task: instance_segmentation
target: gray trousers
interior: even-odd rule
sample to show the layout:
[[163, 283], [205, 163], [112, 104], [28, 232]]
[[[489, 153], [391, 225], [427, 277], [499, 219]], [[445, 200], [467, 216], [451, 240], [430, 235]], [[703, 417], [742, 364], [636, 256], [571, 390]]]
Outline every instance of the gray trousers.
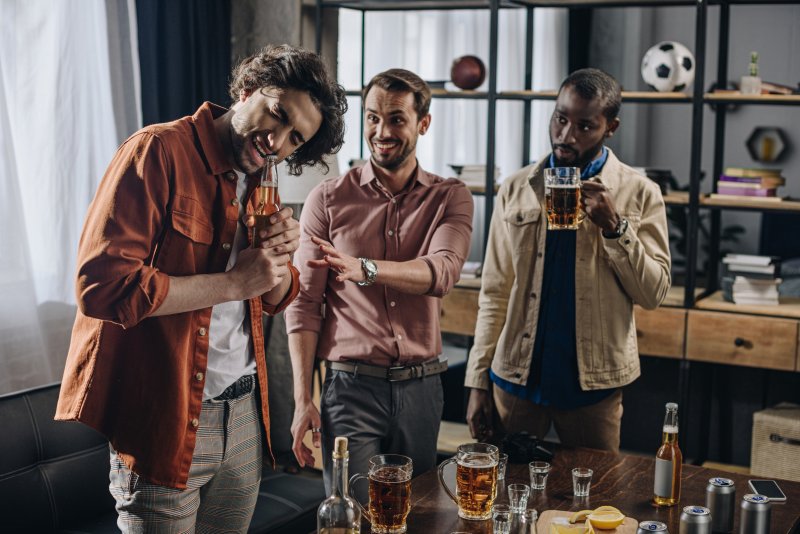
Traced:
[[[321, 403], [323, 462], [326, 493], [330, 493], [332, 465], [331, 456], [335, 437], [343, 436], [349, 439], [349, 476], [359, 473], [368, 474], [370, 457], [380, 454], [400, 454], [410, 457], [413, 462], [413, 477], [433, 468], [436, 464], [437, 441], [443, 406], [443, 394], [441, 377], [437, 375], [397, 382], [362, 375], [356, 376], [346, 372], [329, 370], [323, 387]], [[366, 505], [367, 493], [367, 484], [361, 480], [354, 489], [353, 494]]]

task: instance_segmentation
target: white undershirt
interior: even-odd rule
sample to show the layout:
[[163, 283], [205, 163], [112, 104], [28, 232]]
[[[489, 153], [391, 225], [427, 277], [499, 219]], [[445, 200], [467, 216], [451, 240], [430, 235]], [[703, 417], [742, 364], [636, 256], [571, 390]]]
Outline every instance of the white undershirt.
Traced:
[[[247, 316], [247, 301], [230, 301], [213, 306], [209, 332], [209, 347], [203, 399], [207, 400], [216, 397], [242, 376], [255, 373], [256, 365], [252, 349], [250, 326]], [[239, 200], [239, 220], [226, 269], [228, 272], [235, 264], [239, 251], [247, 247], [247, 239], [246, 230], [241, 220], [243, 215], [246, 203], [247, 181], [244, 174], [237, 172], [237, 180], [236, 195]]]

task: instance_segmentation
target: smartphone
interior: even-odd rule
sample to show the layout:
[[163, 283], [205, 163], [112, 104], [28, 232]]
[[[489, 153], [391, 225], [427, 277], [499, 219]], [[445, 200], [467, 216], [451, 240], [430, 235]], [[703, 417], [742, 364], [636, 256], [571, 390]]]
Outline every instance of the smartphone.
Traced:
[[766, 496], [772, 501], [780, 501], [778, 502], [786, 501], [786, 497], [778, 485], [774, 480], [749, 480], [748, 483], [751, 489], [754, 493]]

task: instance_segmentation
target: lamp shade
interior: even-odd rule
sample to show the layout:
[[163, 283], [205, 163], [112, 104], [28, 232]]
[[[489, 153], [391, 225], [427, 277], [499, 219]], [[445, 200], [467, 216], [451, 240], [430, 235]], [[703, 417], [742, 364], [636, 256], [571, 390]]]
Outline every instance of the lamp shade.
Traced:
[[282, 204], [300, 204], [304, 203], [308, 195], [313, 188], [325, 179], [329, 177], [335, 177], [339, 175], [338, 164], [336, 155], [326, 155], [323, 159], [329, 167], [328, 173], [324, 173], [323, 170], [316, 166], [312, 167], [304, 167], [302, 174], [298, 176], [294, 176], [289, 174], [287, 166], [283, 163], [280, 164], [279, 171], [279, 191]]

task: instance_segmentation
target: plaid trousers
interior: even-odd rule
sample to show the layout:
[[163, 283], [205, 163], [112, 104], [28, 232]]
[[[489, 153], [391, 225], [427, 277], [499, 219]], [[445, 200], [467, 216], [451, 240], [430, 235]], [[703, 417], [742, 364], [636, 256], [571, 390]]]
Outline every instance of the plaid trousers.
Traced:
[[256, 390], [235, 399], [203, 401], [196, 443], [186, 489], [180, 490], [149, 483], [126, 467], [112, 447], [110, 453], [110, 491], [116, 502], [118, 528], [125, 534], [155, 534], [247, 532], [255, 507], [261, 479], [263, 440]]

